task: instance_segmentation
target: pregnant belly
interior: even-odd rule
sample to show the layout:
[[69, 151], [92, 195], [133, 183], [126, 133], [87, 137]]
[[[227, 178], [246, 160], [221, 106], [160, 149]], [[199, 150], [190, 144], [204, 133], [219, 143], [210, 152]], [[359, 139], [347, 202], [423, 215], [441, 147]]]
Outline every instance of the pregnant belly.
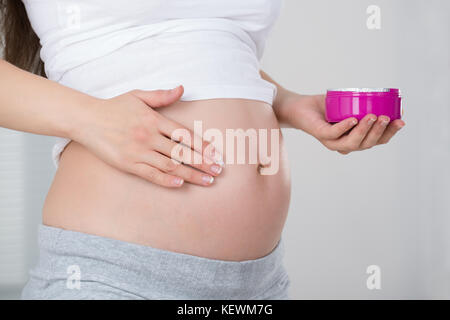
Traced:
[[[281, 134], [272, 136], [280, 128], [271, 107], [265, 103], [251, 100], [235, 99], [215, 99], [200, 101], [181, 102], [157, 110], [167, 117], [179, 122], [189, 128], [194, 129], [194, 121], [201, 121], [203, 133], [211, 128], [223, 134], [223, 150], [227, 149], [230, 130], [242, 129], [248, 133], [255, 132], [259, 143], [266, 141], [270, 163], [264, 162], [263, 170], [259, 159], [252, 163], [250, 154], [255, 152], [249, 135], [245, 140], [244, 148], [239, 150], [239, 142], [235, 139], [234, 157], [224, 151], [225, 166], [223, 172], [209, 188], [185, 183], [180, 189], [167, 189], [148, 182], [138, 177], [113, 168], [99, 159], [78, 143], [72, 141], [65, 150], [43, 208], [43, 224], [150, 246], [156, 248], [215, 259], [239, 261], [259, 258], [269, 253], [278, 243], [287, 214], [290, 195], [290, 181]], [[244, 161], [238, 159], [244, 149]]]

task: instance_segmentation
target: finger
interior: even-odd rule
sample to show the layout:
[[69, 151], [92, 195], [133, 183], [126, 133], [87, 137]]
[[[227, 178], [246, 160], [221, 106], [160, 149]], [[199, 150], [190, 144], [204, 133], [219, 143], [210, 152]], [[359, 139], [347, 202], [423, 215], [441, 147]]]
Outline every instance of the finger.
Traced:
[[344, 138], [343, 139], [340, 150], [345, 151], [353, 151], [359, 149], [362, 142], [372, 127], [373, 124], [377, 119], [376, 115], [370, 114], [364, 117], [359, 123], [349, 134], [349, 135]]
[[210, 142], [203, 140], [200, 136], [178, 123], [169, 119], [165, 119], [165, 121], [161, 121], [158, 128], [163, 135], [174, 141], [183, 143], [186, 146], [209, 159], [208, 163], [214, 162], [219, 165], [223, 166], [223, 160], [222, 156]]
[[207, 186], [211, 185], [214, 181], [214, 176], [210, 175], [211, 174], [206, 174], [193, 168], [189, 167], [185, 165], [182, 165], [178, 167], [174, 173], [178, 176], [182, 177], [184, 180], [190, 183], [198, 185]]
[[150, 151], [150, 152], [142, 156], [141, 162], [143, 162], [163, 172], [168, 173], [173, 175], [177, 175], [174, 173], [178, 167], [182, 165], [181, 163], [166, 156], [161, 154], [161, 153], [154, 151]]
[[160, 138], [154, 147], [155, 150], [169, 158], [190, 166], [214, 176], [218, 176], [222, 170], [222, 166], [218, 164], [205, 161], [204, 157], [199, 153], [182, 144], [173, 141], [165, 137], [161, 136], [161, 140]]
[[148, 181], [153, 183], [164, 187], [175, 188], [182, 186], [184, 182], [182, 178], [169, 174], [161, 172], [161, 171], [145, 163], [135, 163], [131, 171], [131, 172], [140, 177]]
[[204, 186], [208, 186], [212, 184], [215, 178], [212, 175], [204, 173], [188, 166], [182, 164], [182, 163], [172, 159], [155, 151], [152, 151], [143, 158], [144, 162], [162, 171], [167, 173], [181, 178], [185, 181], [191, 183]]
[[175, 88], [170, 90], [151, 90], [153, 91], [145, 90], [134, 90], [130, 92], [148, 105], [152, 107], [156, 108], [169, 105], [179, 100], [183, 94], [184, 90], [183, 86], [179, 86]]
[[328, 140], [334, 140], [339, 138], [340, 137], [349, 130], [355, 126], [358, 122], [357, 118], [352, 117], [341, 121], [338, 123], [332, 125], [327, 123], [321, 126], [318, 131], [318, 137], [319, 139]]
[[377, 121], [375, 122], [367, 135], [362, 142], [360, 148], [363, 149], [367, 149], [372, 147], [376, 145], [388, 126], [390, 120], [391, 119], [387, 116], [383, 116], [385, 115], [379, 117]]
[[384, 144], [388, 143], [393, 136], [403, 127], [405, 126], [405, 122], [403, 120], [397, 119], [390, 123], [381, 137], [378, 142], [378, 144]]

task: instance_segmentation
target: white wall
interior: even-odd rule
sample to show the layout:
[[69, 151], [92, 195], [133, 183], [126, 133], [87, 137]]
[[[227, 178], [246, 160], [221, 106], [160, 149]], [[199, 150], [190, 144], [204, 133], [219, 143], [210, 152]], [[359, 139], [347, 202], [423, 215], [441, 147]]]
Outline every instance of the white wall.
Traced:
[[37, 255], [37, 226], [41, 221], [41, 209], [46, 195], [54, 174], [54, 169], [50, 158], [51, 148], [54, 138], [28, 134], [0, 128], [0, 299], [18, 297], [28, 277], [28, 269], [36, 263]]
[[[267, 72], [289, 88], [304, 93], [319, 93], [330, 87], [400, 87], [403, 93], [406, 125], [390, 144], [367, 151], [344, 156], [328, 151], [309, 136], [292, 130], [285, 131], [290, 158], [293, 183], [292, 201], [287, 226], [284, 233], [287, 249], [286, 263], [292, 279], [292, 295], [296, 298], [450, 298], [449, 280], [450, 238], [448, 230], [450, 226], [449, 181], [450, 139], [448, 125], [450, 120], [449, 105], [449, 1], [443, 0], [339, 0], [302, 1], [286, 0], [283, 12], [269, 42], [263, 65]], [[382, 290], [371, 291], [366, 288], [366, 267], [373, 264], [381, 267]], [[381, 30], [369, 30], [366, 26], [366, 8], [373, 3], [381, 8]]]
[[[285, 0], [285, 8], [269, 42], [263, 64], [265, 70], [288, 88], [304, 93], [323, 92], [327, 87], [386, 86], [401, 88], [405, 99], [405, 118], [407, 125], [389, 145], [363, 152], [344, 156], [328, 151], [307, 135], [291, 130], [284, 131], [290, 156], [293, 183], [292, 202], [284, 238], [286, 245], [286, 263], [291, 276], [293, 298], [449, 298], [450, 236], [447, 231], [450, 225], [449, 182], [450, 138], [448, 126], [449, 120], [449, 0]], [[20, 212], [24, 218], [22, 243], [26, 250], [20, 260], [17, 284], [10, 286], [0, 283], [0, 298], [17, 297], [24, 272], [36, 259], [36, 227], [39, 222], [42, 205], [54, 172], [50, 157], [51, 138], [26, 134], [7, 140], [12, 132], [4, 130], [0, 132], [0, 220], [0, 240], [6, 234], [2, 229], [5, 213]], [[371, 291], [366, 288], [366, 267], [373, 264], [380, 265], [382, 273], [382, 291]], [[15, 177], [25, 189], [17, 191], [3, 185], [14, 175], [5, 164], [12, 151], [23, 162], [13, 165], [21, 168]], [[372, 4], [380, 5], [382, 12], [381, 30], [366, 29], [366, 8]], [[11, 208], [10, 200], [13, 194], [27, 200], [18, 203], [16, 209]], [[15, 261], [0, 255], [0, 270]], [[22, 139], [21, 148], [6, 147]], [[5, 245], [2, 239], [0, 254]]]

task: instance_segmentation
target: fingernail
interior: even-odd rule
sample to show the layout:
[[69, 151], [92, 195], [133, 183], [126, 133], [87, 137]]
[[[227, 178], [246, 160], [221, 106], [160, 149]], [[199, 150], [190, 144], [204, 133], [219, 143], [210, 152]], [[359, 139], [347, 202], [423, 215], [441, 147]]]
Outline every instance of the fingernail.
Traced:
[[210, 168], [211, 171], [217, 174], [220, 174], [222, 170], [222, 167], [220, 166], [214, 165], [213, 164]]
[[182, 178], [176, 177], [178, 178], [174, 178], [173, 183], [176, 185], [182, 185], [184, 181]]
[[204, 181], [207, 184], [212, 184], [214, 180], [214, 177], [213, 177], [209, 175], [206, 175], [202, 176], [203, 183]]
[[387, 126], [389, 122], [389, 119], [384, 118], [381, 123], [383, 126]]
[[352, 124], [353, 126], [357, 124], [358, 122], [358, 120], [357, 119], [353, 119], [351, 122], [351, 126]]
[[174, 92], [181, 86], [179, 85], [175, 87], [171, 89], [170, 88], [170, 92]]
[[223, 158], [221, 154], [217, 152], [216, 151], [213, 157], [214, 162], [219, 165], [222, 166], [224, 166], [224, 163]]
[[374, 123], [376, 120], [377, 119], [372, 117], [370, 118], [369, 118], [368, 122], [370, 125]]
[[225, 163], [224, 162], [222, 159], [218, 159], [220, 160], [215, 160], [216, 165], [217, 164], [221, 167], [223, 167]]

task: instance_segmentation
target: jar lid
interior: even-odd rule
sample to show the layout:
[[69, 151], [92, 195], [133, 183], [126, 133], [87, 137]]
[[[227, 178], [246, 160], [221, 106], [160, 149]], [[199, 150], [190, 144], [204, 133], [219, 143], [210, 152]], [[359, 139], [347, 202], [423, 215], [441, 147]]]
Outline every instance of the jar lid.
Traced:
[[326, 91], [341, 92], [365, 92], [369, 93], [374, 92], [390, 92], [391, 90], [391, 88], [337, 88], [333, 89], [329, 89]]

